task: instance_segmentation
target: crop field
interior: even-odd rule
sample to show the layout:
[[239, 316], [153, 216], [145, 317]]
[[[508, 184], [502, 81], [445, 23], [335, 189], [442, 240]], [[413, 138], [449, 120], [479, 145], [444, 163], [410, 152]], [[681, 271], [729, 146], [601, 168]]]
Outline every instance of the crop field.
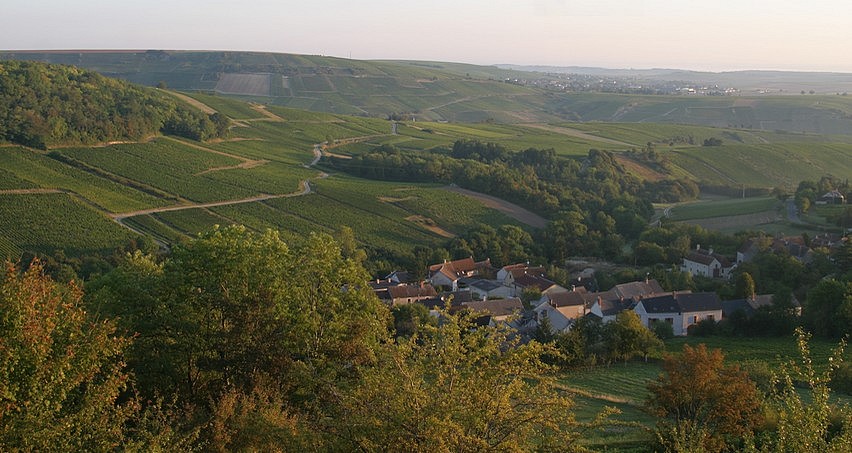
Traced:
[[200, 173], [211, 168], [236, 165], [242, 162], [236, 159], [196, 149], [173, 140], [160, 139], [147, 144], [116, 145], [103, 148], [81, 148], [60, 150], [61, 154], [116, 175], [147, 185], [176, 196], [198, 202], [247, 197], [258, 193], [252, 188], [213, 179], [213, 173]]
[[680, 204], [671, 209], [671, 219], [677, 221], [732, 216], [759, 213], [767, 211], [776, 211], [780, 206], [780, 202], [775, 197], [762, 197], [758, 198], [733, 199], [715, 200], [705, 200], [684, 204]]
[[188, 238], [187, 234], [178, 231], [155, 218], [153, 214], [148, 215], [140, 215], [124, 219], [123, 221], [135, 229], [153, 237], [156, 239], [168, 244], [178, 243]]
[[0, 148], [0, 167], [19, 180], [29, 181], [32, 185], [40, 188], [64, 190], [76, 193], [92, 203], [110, 212], [118, 212], [162, 206], [168, 202], [140, 191], [62, 163], [43, 154], [27, 149], [15, 147]]
[[199, 233], [210, 230], [216, 225], [227, 226], [232, 224], [239, 223], [220, 215], [214, 213], [207, 209], [197, 208], [177, 211], [165, 212], [154, 214], [154, 218], [171, 228], [192, 237], [196, 236]]
[[15, 174], [0, 167], [0, 190], [6, 190], [27, 189], [36, 188], [37, 185], [27, 180], [20, 178]]
[[689, 172], [697, 179], [705, 183], [716, 185], [756, 187], [768, 188], [779, 187], [794, 189], [802, 179], [818, 180], [822, 175], [831, 174], [837, 176], [852, 174], [852, 146], [845, 144], [777, 144], [775, 145], [737, 145], [713, 147], [701, 147], [677, 150], [670, 154], [672, 162]]
[[50, 253], [62, 248], [70, 255], [83, 253], [106, 252], [126, 244], [135, 235], [78, 200], [71, 195], [62, 193], [52, 194], [32, 194], [0, 195], [0, 235], [3, 239], [0, 243], [0, 247], [5, 248], [5, 258], [17, 259], [16, 254], [23, 250]]

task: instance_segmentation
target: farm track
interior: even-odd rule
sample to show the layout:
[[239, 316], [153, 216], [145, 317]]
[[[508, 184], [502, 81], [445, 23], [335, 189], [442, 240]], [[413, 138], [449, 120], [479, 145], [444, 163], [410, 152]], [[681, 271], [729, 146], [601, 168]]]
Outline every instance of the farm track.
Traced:
[[221, 151], [216, 150], [197, 144], [172, 137], [163, 137], [165, 138], [202, 151], [227, 157], [242, 161], [242, 163], [235, 165], [209, 168], [193, 175], [196, 176], [207, 174], [212, 172], [235, 169], [251, 169], [269, 163], [267, 159], [254, 160]]
[[12, 189], [0, 190], [0, 195], [14, 195], [37, 194], [48, 194], [69, 193], [66, 191], [58, 189], [36, 188], [32, 188], [30, 189]]
[[210, 114], [217, 113], [217, 111], [209, 106], [193, 98], [181, 93], [175, 91], [169, 90], [159, 90], [169, 94], [180, 99], [185, 102], [197, 108], [206, 114]]

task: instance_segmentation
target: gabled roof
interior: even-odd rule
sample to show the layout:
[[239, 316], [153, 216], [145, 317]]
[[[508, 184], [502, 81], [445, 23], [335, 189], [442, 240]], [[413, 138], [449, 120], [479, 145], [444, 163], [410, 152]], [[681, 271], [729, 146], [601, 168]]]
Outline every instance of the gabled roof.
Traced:
[[646, 312], [650, 314], [675, 313], [687, 313], [722, 310], [722, 304], [716, 292], [690, 293], [675, 292], [644, 299], [640, 301]]
[[644, 308], [645, 312], [650, 314], [673, 313], [681, 313], [681, 308], [676, 299], [675, 295], [670, 293], [670, 294], [661, 295], [644, 299], [639, 302]]
[[638, 281], [621, 284], [616, 285], [613, 290], [619, 298], [632, 299], [649, 295], [663, 293], [663, 289], [655, 279], [651, 279], [643, 281]]
[[395, 286], [387, 288], [387, 291], [391, 299], [408, 298], [429, 298], [436, 297], [437, 293], [433, 286], [429, 284], [423, 285], [407, 285]]
[[388, 274], [385, 278], [386, 280], [397, 281], [401, 283], [409, 283], [414, 282], [417, 280], [414, 275], [407, 271], [402, 271], [396, 270]]
[[491, 267], [490, 258], [479, 262], [475, 262], [472, 257], [436, 264], [429, 266], [429, 275], [430, 277], [436, 274], [440, 273], [446, 276], [451, 280], [455, 280], [461, 277], [475, 272], [487, 269]]
[[582, 306], [587, 304], [586, 298], [584, 297], [584, 293], [568, 291], [570, 292], [561, 292], [553, 294], [547, 296], [549, 303], [556, 308], [568, 306]]
[[584, 298], [590, 306], [597, 302], [604, 316], [613, 316], [622, 311], [629, 308], [632, 303], [632, 300], [623, 300], [618, 296], [614, 290], [610, 290], [603, 292], [591, 293], [584, 295]]
[[499, 282], [494, 280], [480, 279], [476, 279], [468, 282], [468, 286], [472, 287], [485, 292], [491, 291], [498, 288], [504, 286]]
[[681, 308], [681, 312], [684, 313], [721, 310], [722, 306], [721, 301], [717, 293], [713, 292], [703, 292], [701, 293], [689, 293], [685, 294], [681, 293], [677, 293], [676, 296], [677, 301]]
[[524, 288], [529, 288], [533, 287], [543, 292], [557, 283], [542, 277], [530, 274], [524, 274], [515, 278], [514, 285]]
[[474, 311], [486, 313], [492, 316], [498, 317], [501, 316], [508, 316], [523, 311], [523, 306], [522, 301], [518, 298], [510, 298], [506, 299], [465, 302], [463, 305]]
[[715, 253], [711, 250], [707, 250], [699, 248], [687, 254], [684, 260], [698, 263], [706, 266], [710, 266], [714, 260], [718, 261], [722, 268], [728, 268], [733, 266], [728, 259], [722, 255]]
[[742, 311], [748, 318], [754, 313], [754, 309], [751, 305], [747, 299], [737, 299], [735, 300], [722, 301], [722, 307], [723, 317], [729, 317], [738, 311]]

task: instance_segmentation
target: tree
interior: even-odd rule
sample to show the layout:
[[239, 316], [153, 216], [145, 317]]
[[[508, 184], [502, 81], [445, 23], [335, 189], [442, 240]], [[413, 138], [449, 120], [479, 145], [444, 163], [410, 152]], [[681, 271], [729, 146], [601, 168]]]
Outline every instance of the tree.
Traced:
[[662, 341], [641, 323], [640, 317], [634, 312], [630, 310], [626, 310], [617, 314], [615, 321], [606, 325], [606, 333], [610, 359], [620, 359], [626, 361], [635, 356], [640, 355], [647, 359], [651, 352], [662, 347]]
[[[778, 412], [777, 433], [763, 445], [763, 451], [782, 452], [848, 452], [852, 447], [852, 410], [847, 407], [835, 407], [830, 402], [830, 383], [832, 374], [842, 365], [846, 343], [842, 341], [829, 357], [827, 366], [819, 373], [814, 369], [808, 344], [810, 337], [802, 328], [796, 328], [796, 336], [800, 357], [799, 362], [789, 362], [783, 365], [779, 374], [773, 383], [773, 388], [777, 388], [771, 404]], [[809, 390], [810, 398], [803, 399], [798, 388], [802, 385]], [[832, 429], [832, 418], [838, 420], [838, 426]]]
[[751, 275], [747, 272], [742, 272], [737, 278], [736, 282], [735, 295], [739, 297], [745, 298], [749, 298], [753, 297], [756, 293], [756, 288], [754, 280]]
[[7, 265], [6, 274], [0, 286], [0, 451], [106, 451], [116, 449], [125, 443], [125, 423], [135, 415], [138, 408], [135, 399], [126, 394], [128, 379], [122, 361], [122, 355], [130, 340], [114, 336], [115, 328], [113, 322], [95, 321], [89, 317], [81, 304], [82, 293], [79, 287], [58, 285], [44, 275], [42, 265], [36, 261], [22, 276], [12, 265]]
[[852, 282], [844, 282], [832, 279], [821, 280], [821, 281], [809, 291], [803, 312], [804, 316], [816, 335], [834, 338], [840, 338], [852, 332]]
[[329, 428], [340, 442], [331, 449], [351, 451], [523, 451], [553, 447], [565, 452], [577, 449], [577, 425], [570, 412], [572, 402], [556, 389], [554, 380], [542, 374], [549, 368], [541, 362], [541, 355], [549, 349], [536, 342], [522, 344], [508, 329], [500, 327], [473, 328], [474, 314], [462, 312], [458, 314], [443, 313], [440, 325], [425, 326], [409, 339], [401, 338], [380, 346], [378, 365], [365, 370], [358, 385], [342, 395], [339, 404], [340, 412], [328, 420]]
[[694, 348], [684, 345], [681, 355], [666, 357], [663, 364], [664, 374], [649, 384], [650, 397], [646, 404], [649, 410], [660, 417], [666, 418], [658, 427], [658, 436], [665, 444], [685, 438], [690, 438], [701, 445], [705, 451], [721, 451], [729, 441], [728, 438], [740, 438], [748, 435], [762, 422], [761, 405], [757, 387], [738, 366], [725, 366], [723, 353], [717, 349], [708, 351], [705, 345], [701, 344]]

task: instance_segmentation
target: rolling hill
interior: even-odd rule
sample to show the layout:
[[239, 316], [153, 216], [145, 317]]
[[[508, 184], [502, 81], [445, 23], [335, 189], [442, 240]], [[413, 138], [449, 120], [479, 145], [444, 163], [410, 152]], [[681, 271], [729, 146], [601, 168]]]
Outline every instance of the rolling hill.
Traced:
[[[163, 84], [176, 90], [215, 93], [257, 102], [323, 112], [378, 117], [405, 113], [420, 121], [527, 123], [566, 121], [646, 122], [696, 125], [794, 133], [852, 134], [852, 100], [847, 96], [833, 95], [672, 96], [632, 95], [586, 92], [565, 92], [507, 83], [507, 79], [555, 80], [557, 75], [457, 63], [405, 61], [364, 61], [317, 56], [253, 52], [149, 51], [76, 51], [0, 52], [0, 59], [20, 59], [75, 65], [148, 86]], [[837, 94], [849, 81], [847, 75], [829, 74], [754, 72], [712, 74], [659, 70], [641, 74], [659, 79], [701, 81], [714, 77], [751, 86], [761, 80], [771, 83], [813, 82], [837, 88]], [[615, 75], [632, 73], [615, 71]]]

